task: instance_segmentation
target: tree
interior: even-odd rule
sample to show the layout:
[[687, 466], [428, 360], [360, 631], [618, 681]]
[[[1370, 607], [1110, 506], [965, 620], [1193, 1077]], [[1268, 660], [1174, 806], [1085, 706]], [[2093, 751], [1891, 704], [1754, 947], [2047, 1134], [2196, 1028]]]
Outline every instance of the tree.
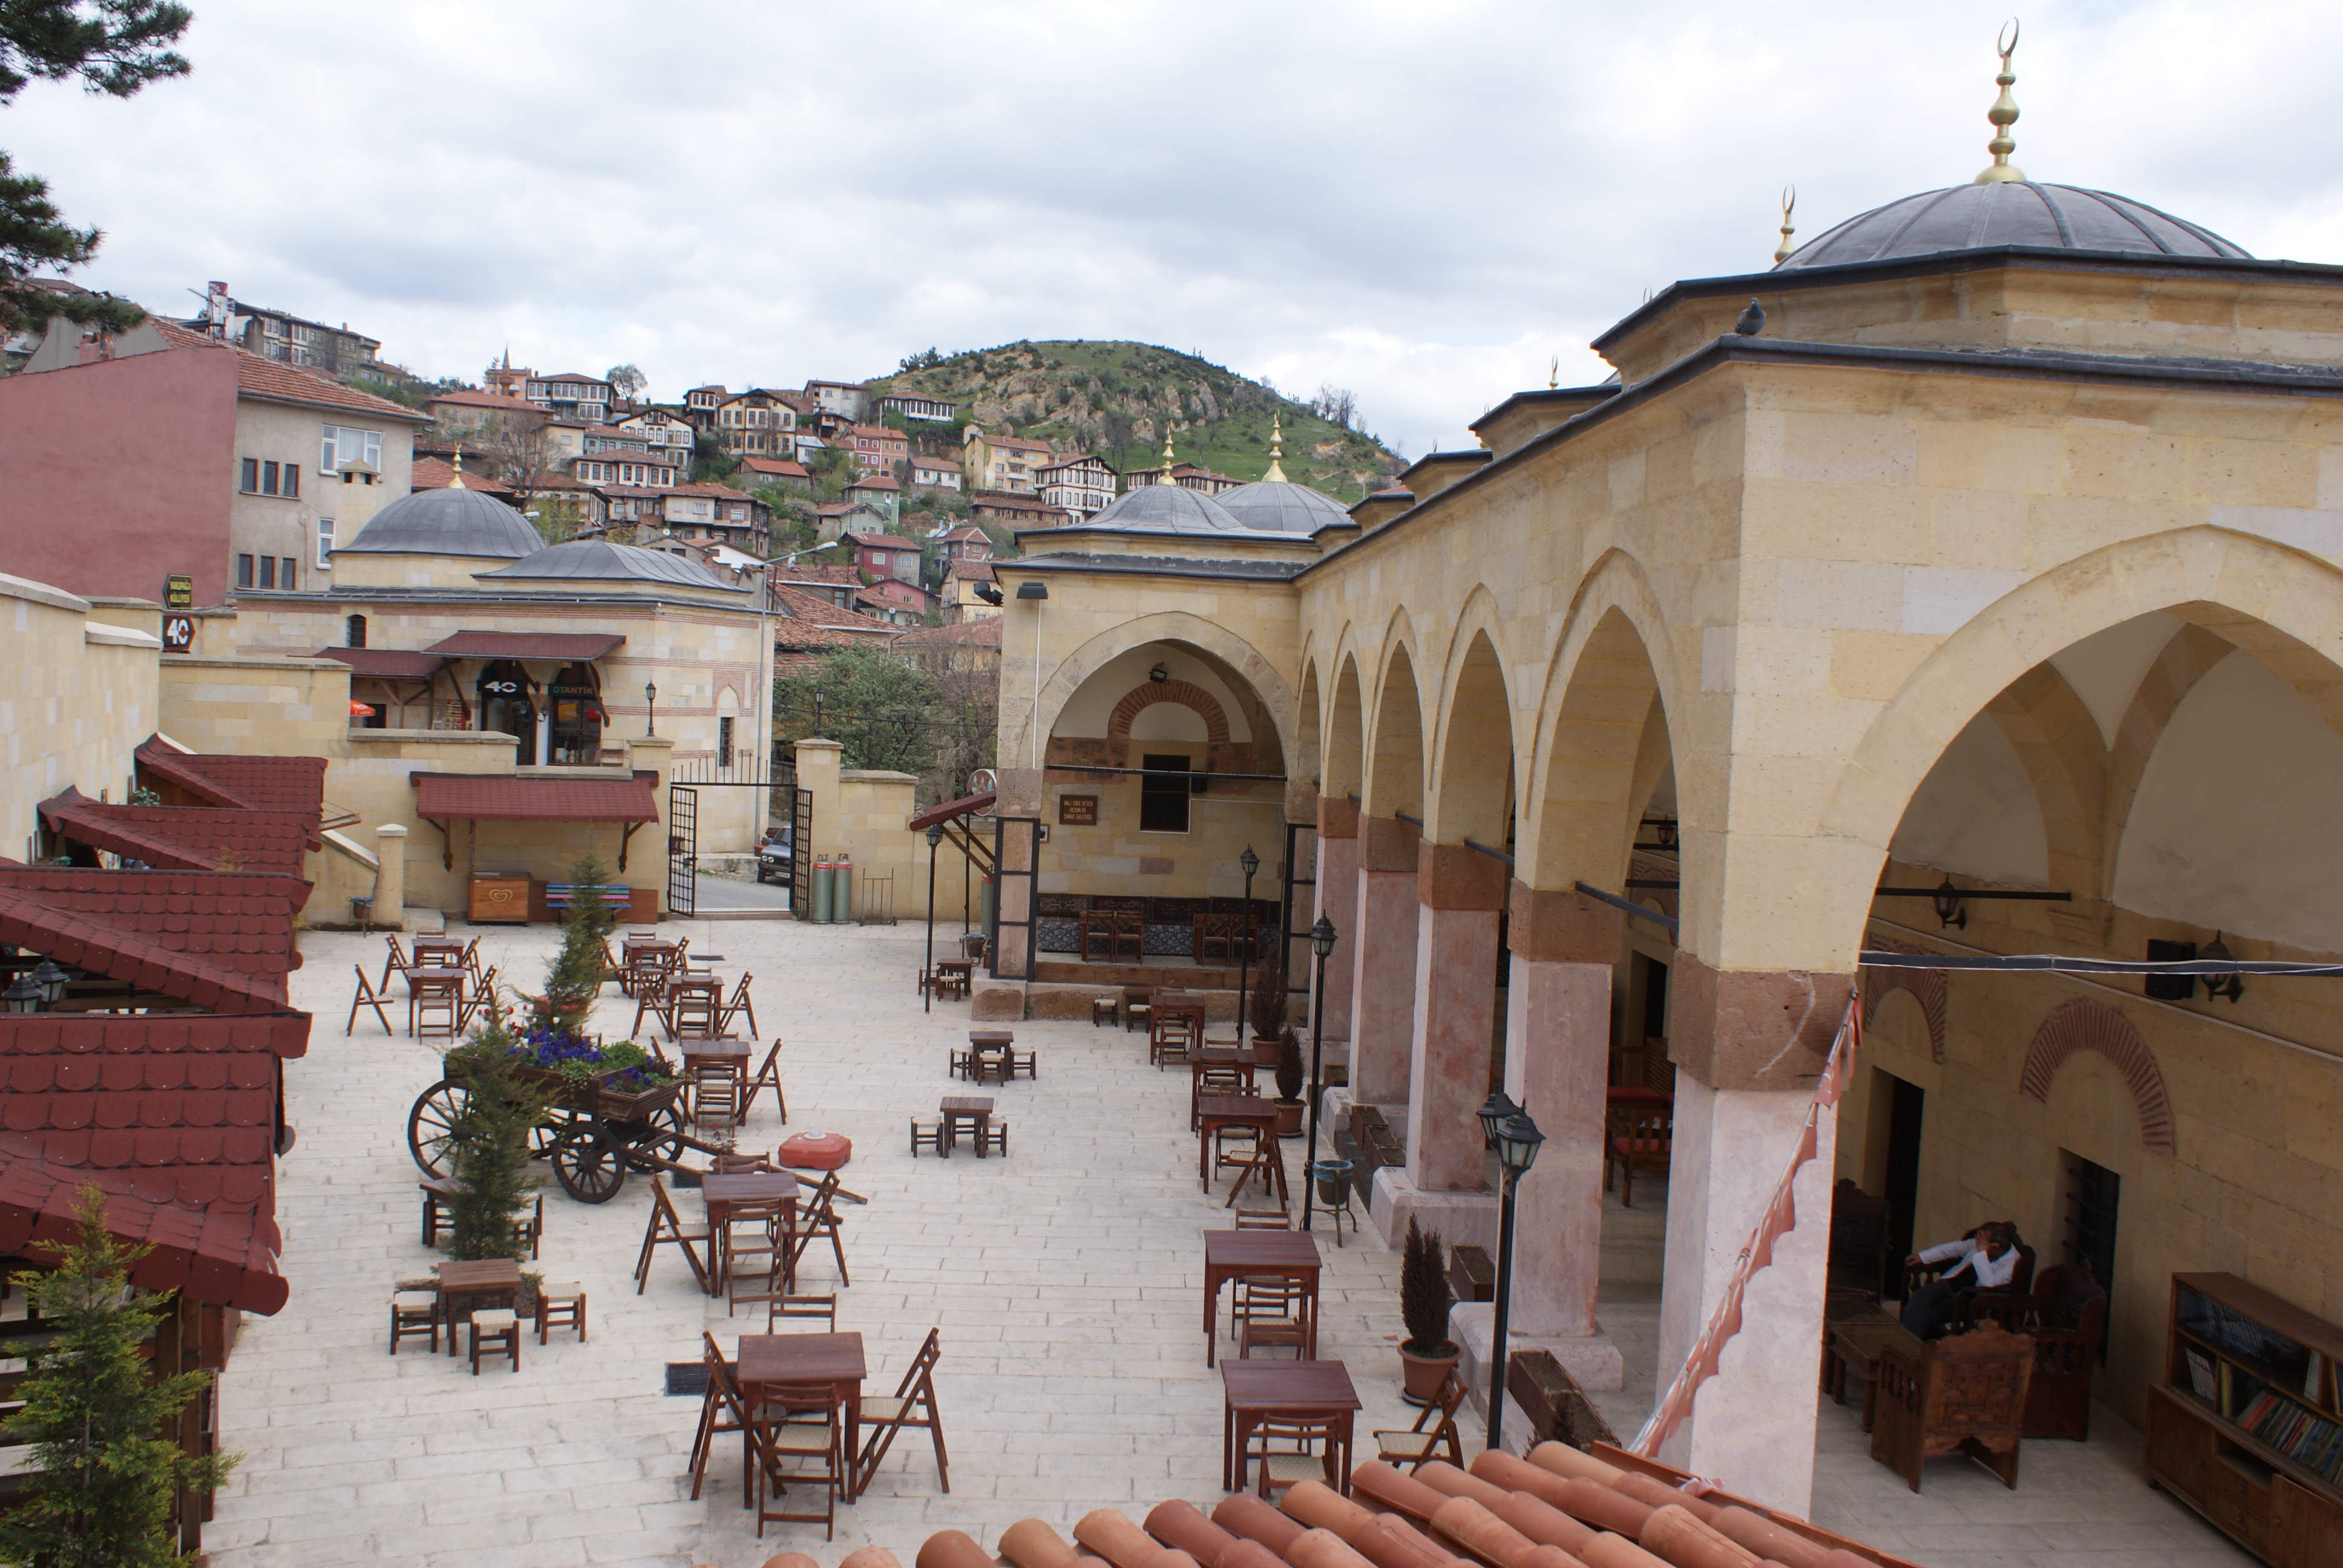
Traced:
[[548, 544], [560, 543], [575, 537], [587, 519], [587, 508], [582, 498], [574, 493], [547, 490], [528, 493], [525, 498], [525, 516]]
[[490, 413], [478, 427], [450, 427], [444, 433], [468, 447], [492, 481], [511, 491], [524, 505], [536, 492], [536, 487], [552, 468], [555, 453], [547, 417], [533, 410], [529, 413]]
[[76, 1206], [79, 1237], [57, 1248], [57, 1268], [27, 1284], [31, 1303], [56, 1330], [52, 1341], [29, 1352], [30, 1369], [16, 1394], [25, 1402], [11, 1441], [29, 1442], [40, 1471], [24, 1501], [0, 1527], [0, 1553], [36, 1568], [160, 1568], [179, 1562], [169, 1524], [174, 1499], [182, 1492], [209, 1492], [221, 1484], [236, 1462], [236, 1455], [192, 1456], [165, 1434], [166, 1425], [201, 1394], [213, 1374], [201, 1370], [158, 1376], [144, 1349], [170, 1309], [165, 1297], [132, 1292], [128, 1271], [149, 1249], [118, 1245], [105, 1227], [106, 1201], [96, 1186], [84, 1186]]
[[930, 679], [883, 648], [864, 647], [840, 649], [776, 678], [774, 684], [775, 734], [779, 745], [814, 736], [840, 740], [845, 768], [923, 773], [935, 752], [930, 709], [933, 694]]
[[[126, 99], [152, 80], [187, 75], [190, 63], [172, 48], [193, 17], [186, 6], [162, 0], [0, 0], [0, 106], [13, 101], [30, 81], [79, 77], [87, 90]], [[63, 270], [88, 263], [103, 240], [99, 228], [74, 228], [48, 198], [48, 184], [38, 176], [16, 173], [7, 154], [0, 151], [0, 335], [38, 329], [54, 317], [121, 329], [136, 324], [145, 314], [136, 305], [101, 294], [54, 293], [30, 281], [33, 270], [45, 265]]]
[[458, 1261], [520, 1257], [524, 1248], [515, 1234], [514, 1221], [536, 1186], [528, 1174], [531, 1132], [544, 1115], [544, 1098], [516, 1072], [518, 1042], [498, 1013], [491, 1010], [468, 1040], [444, 1053], [445, 1073], [465, 1091], [450, 1118], [443, 1153], [455, 1184], [444, 1200], [449, 1221], [446, 1251]]
[[574, 891], [565, 927], [563, 943], [549, 970], [537, 1026], [572, 1032], [581, 1030], [605, 980], [605, 942], [615, 923], [599, 890], [609, 883], [610, 869], [590, 849], [571, 859], [565, 871]]
[[607, 371], [604, 379], [608, 381], [620, 399], [630, 404], [648, 384], [648, 379], [639, 368], [630, 363], [613, 367]]
[[931, 347], [926, 350], [905, 357], [900, 361], [899, 369], [900, 373], [912, 373], [934, 367], [942, 364], [944, 360], [935, 347]]
[[1347, 431], [1355, 428], [1359, 417], [1357, 401], [1354, 392], [1322, 384], [1317, 396], [1309, 402], [1308, 407], [1312, 412], [1341, 429]]

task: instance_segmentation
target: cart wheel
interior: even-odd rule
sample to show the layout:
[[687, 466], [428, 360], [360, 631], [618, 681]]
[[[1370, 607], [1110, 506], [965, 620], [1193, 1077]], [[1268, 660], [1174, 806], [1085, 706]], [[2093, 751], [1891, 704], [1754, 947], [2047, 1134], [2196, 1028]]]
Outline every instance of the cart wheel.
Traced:
[[452, 1126], [468, 1104], [469, 1089], [451, 1080], [443, 1079], [421, 1094], [411, 1108], [407, 1133], [411, 1155], [417, 1166], [432, 1177], [447, 1177], [451, 1168], [447, 1157], [447, 1141]]
[[528, 1147], [531, 1160], [549, 1159], [571, 1128], [584, 1125], [573, 1112], [558, 1110], [547, 1111], [547, 1119], [532, 1126], [528, 1134]]
[[[683, 1116], [679, 1107], [672, 1102], [651, 1111], [642, 1121], [648, 1132], [634, 1142], [637, 1153], [669, 1164], [679, 1161], [686, 1148]], [[636, 1162], [633, 1168], [639, 1170], [661, 1169], [659, 1165]]]
[[557, 1180], [565, 1191], [582, 1203], [598, 1204], [608, 1201], [622, 1190], [627, 1176], [623, 1146], [604, 1129], [589, 1122], [562, 1133], [550, 1156]]

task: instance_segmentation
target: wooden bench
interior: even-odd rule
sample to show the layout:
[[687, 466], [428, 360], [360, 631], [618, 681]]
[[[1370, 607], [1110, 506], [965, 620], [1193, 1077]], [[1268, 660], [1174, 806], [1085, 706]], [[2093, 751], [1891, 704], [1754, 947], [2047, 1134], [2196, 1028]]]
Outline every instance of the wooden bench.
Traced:
[[[588, 884], [547, 884], [544, 903], [558, 920], [565, 920], [568, 910], [581, 895], [589, 890]], [[616, 917], [625, 917], [632, 897], [632, 889], [626, 885], [599, 885], [589, 890], [599, 893], [606, 909]]]

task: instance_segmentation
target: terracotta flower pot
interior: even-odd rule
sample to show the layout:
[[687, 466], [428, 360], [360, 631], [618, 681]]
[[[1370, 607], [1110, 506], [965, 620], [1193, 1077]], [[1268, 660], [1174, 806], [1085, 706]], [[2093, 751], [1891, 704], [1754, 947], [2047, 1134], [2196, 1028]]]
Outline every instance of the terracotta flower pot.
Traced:
[[1403, 1369], [1403, 1397], [1411, 1405], [1426, 1406], [1435, 1402], [1449, 1372], [1460, 1358], [1461, 1351], [1454, 1342], [1443, 1340], [1440, 1344], [1443, 1353], [1427, 1357], [1415, 1355], [1403, 1346], [1399, 1352]]
[[1290, 1101], [1279, 1100], [1274, 1101], [1278, 1111], [1278, 1120], [1276, 1123], [1276, 1135], [1282, 1139], [1300, 1137], [1302, 1131], [1302, 1117], [1307, 1102], [1300, 1100]]
[[1265, 1037], [1255, 1035], [1251, 1043], [1256, 1067], [1262, 1069], [1274, 1070], [1281, 1050], [1281, 1042], [1276, 1037]]

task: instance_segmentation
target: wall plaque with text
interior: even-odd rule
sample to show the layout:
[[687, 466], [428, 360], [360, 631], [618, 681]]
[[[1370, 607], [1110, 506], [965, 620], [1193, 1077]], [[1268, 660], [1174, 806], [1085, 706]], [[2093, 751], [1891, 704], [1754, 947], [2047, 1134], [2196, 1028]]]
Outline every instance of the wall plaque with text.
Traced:
[[1096, 825], [1098, 819], [1098, 797], [1094, 795], [1066, 795], [1060, 798], [1060, 812], [1059, 820], [1061, 825]]
[[176, 611], [192, 609], [193, 591], [193, 580], [191, 576], [180, 575], [166, 575], [164, 605], [166, 609]]

